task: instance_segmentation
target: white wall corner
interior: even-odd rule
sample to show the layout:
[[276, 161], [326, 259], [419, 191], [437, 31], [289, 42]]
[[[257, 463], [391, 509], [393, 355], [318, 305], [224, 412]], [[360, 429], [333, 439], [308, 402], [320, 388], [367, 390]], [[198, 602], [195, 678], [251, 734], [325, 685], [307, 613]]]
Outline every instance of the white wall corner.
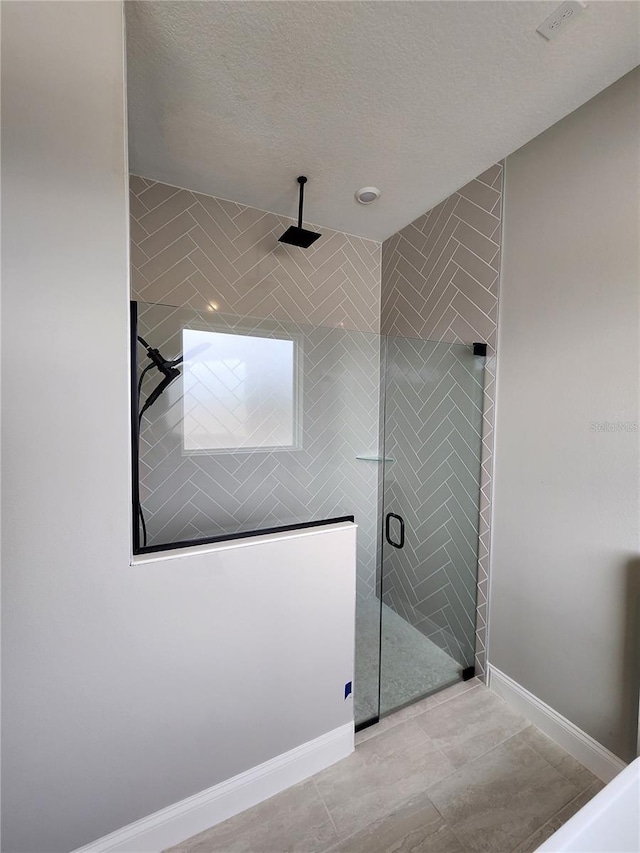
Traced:
[[348, 723], [212, 787], [171, 805], [78, 849], [73, 853], [156, 853], [224, 821], [306, 779], [351, 754], [354, 749], [354, 723]]
[[489, 663], [487, 667], [487, 686], [505, 701], [512, 708], [526, 717], [545, 734], [605, 783], [609, 783], [627, 764], [570, 721], [504, 673]]

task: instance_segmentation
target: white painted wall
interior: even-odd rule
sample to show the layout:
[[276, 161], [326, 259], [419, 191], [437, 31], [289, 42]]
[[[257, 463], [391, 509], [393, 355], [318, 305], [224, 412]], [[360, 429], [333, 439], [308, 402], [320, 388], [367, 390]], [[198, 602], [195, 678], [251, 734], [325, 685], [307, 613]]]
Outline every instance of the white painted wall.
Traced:
[[2, 353], [3, 461], [3, 648], [2, 839], [4, 851], [50, 853], [71, 849], [242, 771], [350, 721], [353, 707], [343, 699], [344, 682], [352, 676], [356, 529], [349, 525], [144, 565], [130, 566], [127, 228], [122, 15], [121, 3], [2, 3], [3, 349]]
[[594, 432], [591, 423], [638, 423], [640, 351], [640, 73], [637, 69], [508, 158], [506, 170], [504, 252], [499, 325], [496, 444], [489, 657], [491, 663], [624, 760], [634, 756], [640, 645], [637, 594], [640, 587], [639, 492], [640, 476], [638, 432]]

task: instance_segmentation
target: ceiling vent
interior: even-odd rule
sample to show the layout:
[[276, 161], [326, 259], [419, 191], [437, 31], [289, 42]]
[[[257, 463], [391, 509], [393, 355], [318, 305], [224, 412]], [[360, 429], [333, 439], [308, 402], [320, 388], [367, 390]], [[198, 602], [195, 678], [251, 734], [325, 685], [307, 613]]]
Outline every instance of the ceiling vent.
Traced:
[[546, 39], [551, 41], [571, 21], [585, 10], [587, 4], [574, 0], [568, 0], [560, 5], [557, 9], [542, 22], [536, 31]]

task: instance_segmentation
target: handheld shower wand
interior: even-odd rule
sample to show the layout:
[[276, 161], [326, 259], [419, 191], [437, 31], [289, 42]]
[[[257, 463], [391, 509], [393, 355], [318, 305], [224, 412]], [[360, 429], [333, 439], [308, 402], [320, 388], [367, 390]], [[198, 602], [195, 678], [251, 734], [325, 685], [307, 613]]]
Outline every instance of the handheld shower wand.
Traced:
[[[150, 362], [143, 369], [138, 380], [137, 392], [138, 424], [137, 440], [139, 456], [140, 428], [143, 416], [159, 398], [174, 380], [180, 376], [181, 372], [177, 365], [183, 364], [184, 354], [172, 360], [165, 359], [157, 348], [151, 347], [145, 339], [138, 335], [137, 340], [145, 349]], [[146, 375], [155, 367], [162, 375], [160, 382], [148, 396], [140, 409], [140, 404], [143, 382]], [[146, 524], [143, 509], [138, 496], [137, 505], [137, 510], [143, 534], [143, 546], [147, 546], [147, 535]], [[187, 352], [187, 362], [209, 348], [209, 344], [203, 343]]]
[[156, 367], [163, 375], [163, 379], [148, 397], [139, 413], [139, 422], [143, 415], [157, 400], [171, 383], [180, 376], [180, 371], [176, 366], [184, 361], [182, 356], [172, 360], [168, 360], [163, 357], [157, 348], [153, 348], [139, 335], [138, 340], [145, 348], [148, 356], [152, 363], [146, 367], [141, 376], [139, 386], [139, 391], [141, 390], [142, 380], [147, 371], [152, 367]]
[[[162, 375], [161, 381], [149, 395], [138, 412], [138, 443], [140, 439], [140, 425], [144, 414], [159, 398], [173, 381], [181, 375], [177, 365], [182, 363], [184, 357], [180, 356], [172, 360], [168, 360], [163, 357], [157, 348], [151, 347], [141, 336], [137, 336], [139, 342], [145, 348], [151, 363], [145, 366], [138, 381], [137, 405], [140, 406], [140, 399], [143, 381], [146, 374], [155, 367]], [[142, 528], [143, 540], [143, 546], [147, 546], [147, 534], [145, 518], [141, 503], [138, 497], [137, 508]]]

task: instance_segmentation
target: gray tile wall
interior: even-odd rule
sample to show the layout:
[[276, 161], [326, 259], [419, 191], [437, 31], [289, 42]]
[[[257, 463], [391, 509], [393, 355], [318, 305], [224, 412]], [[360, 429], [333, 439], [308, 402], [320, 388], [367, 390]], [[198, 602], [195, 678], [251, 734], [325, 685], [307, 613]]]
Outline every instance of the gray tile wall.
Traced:
[[[324, 237], [305, 253], [276, 241], [292, 220], [223, 200], [131, 176], [131, 237], [132, 293], [133, 299], [208, 312], [220, 312], [297, 324], [309, 324], [464, 344], [483, 339], [490, 345], [486, 363], [481, 466], [480, 526], [477, 597], [476, 663], [479, 673], [484, 672], [490, 526], [496, 324], [501, 235], [502, 164], [497, 164], [461, 190], [387, 240], [381, 245], [320, 227]], [[349, 499], [359, 515], [359, 592], [374, 593], [376, 523], [381, 508], [357, 497]], [[371, 422], [367, 413], [366, 426], [350, 450], [371, 441]], [[367, 354], [367, 375], [379, 377], [379, 358]], [[358, 463], [356, 481], [367, 466], [373, 482], [379, 476], [378, 465]], [[339, 347], [326, 363], [333, 361], [335, 373], [344, 362]], [[194, 508], [194, 518], [202, 518], [202, 506]], [[355, 490], [368, 493], [369, 481]], [[326, 495], [318, 478], [313, 487]], [[175, 501], [183, 500], [184, 492], [176, 493]], [[331, 507], [343, 506], [341, 496]], [[365, 517], [373, 522], [367, 531]]]
[[498, 163], [437, 206], [385, 241], [382, 253], [382, 300], [381, 329], [384, 334], [455, 343], [487, 342], [489, 346], [485, 369], [485, 383], [482, 428], [479, 543], [476, 630], [476, 666], [480, 675], [484, 673], [486, 654], [486, 631], [489, 561], [495, 377], [495, 359], [502, 224], [503, 165]]
[[386, 441], [386, 466], [384, 492], [385, 511], [402, 515], [405, 523], [405, 543], [401, 551], [388, 546], [385, 551], [383, 575], [383, 600], [464, 667], [474, 664], [478, 543], [478, 522], [484, 359], [473, 356], [470, 347], [391, 336], [387, 348]]
[[303, 339], [304, 449], [294, 452], [182, 455], [179, 422], [181, 405], [168, 406], [172, 395], [163, 395], [142, 427], [140, 487], [148, 516], [149, 543], [215, 534], [233, 529], [262, 527], [337, 514], [354, 514], [358, 523], [358, 592], [364, 596], [374, 594], [379, 490], [375, 463], [356, 461], [354, 456], [378, 454], [380, 360], [378, 335], [380, 318], [380, 244], [321, 227], [322, 238], [306, 252], [277, 241], [293, 220], [231, 202], [133, 176], [130, 180], [132, 299], [159, 305], [141, 311], [140, 324], [152, 342], [173, 354], [180, 352], [179, 329], [185, 315], [165, 309], [161, 305], [194, 310], [210, 320], [221, 313], [254, 320], [256, 328], [295, 332]]
[[304, 225], [322, 233], [322, 238], [306, 251], [278, 242], [278, 238], [294, 220], [232, 202], [132, 176], [130, 182], [131, 240], [131, 283], [133, 299], [151, 303], [159, 303], [205, 311], [215, 305], [215, 310], [241, 317], [270, 318], [313, 325], [332, 326], [361, 331], [379, 332], [381, 244], [321, 227]]
[[[264, 320], [248, 324], [245, 319], [240, 325], [243, 332], [263, 336], [290, 336], [298, 342], [301, 364], [302, 423], [300, 447], [294, 450], [199, 453], [184, 453], [182, 437], [182, 401], [180, 380], [176, 380], [142, 420], [140, 450], [140, 487], [150, 545], [296, 523], [302, 521], [354, 514], [358, 526], [358, 594], [366, 598], [374, 593], [375, 584], [378, 506], [378, 465], [355, 457], [377, 455], [379, 435], [379, 337], [374, 334]], [[181, 354], [181, 331], [183, 327], [226, 332], [235, 328], [227, 318], [159, 305], [139, 304], [138, 333], [169, 358]], [[143, 384], [143, 399], [158, 381], [156, 373]]]

